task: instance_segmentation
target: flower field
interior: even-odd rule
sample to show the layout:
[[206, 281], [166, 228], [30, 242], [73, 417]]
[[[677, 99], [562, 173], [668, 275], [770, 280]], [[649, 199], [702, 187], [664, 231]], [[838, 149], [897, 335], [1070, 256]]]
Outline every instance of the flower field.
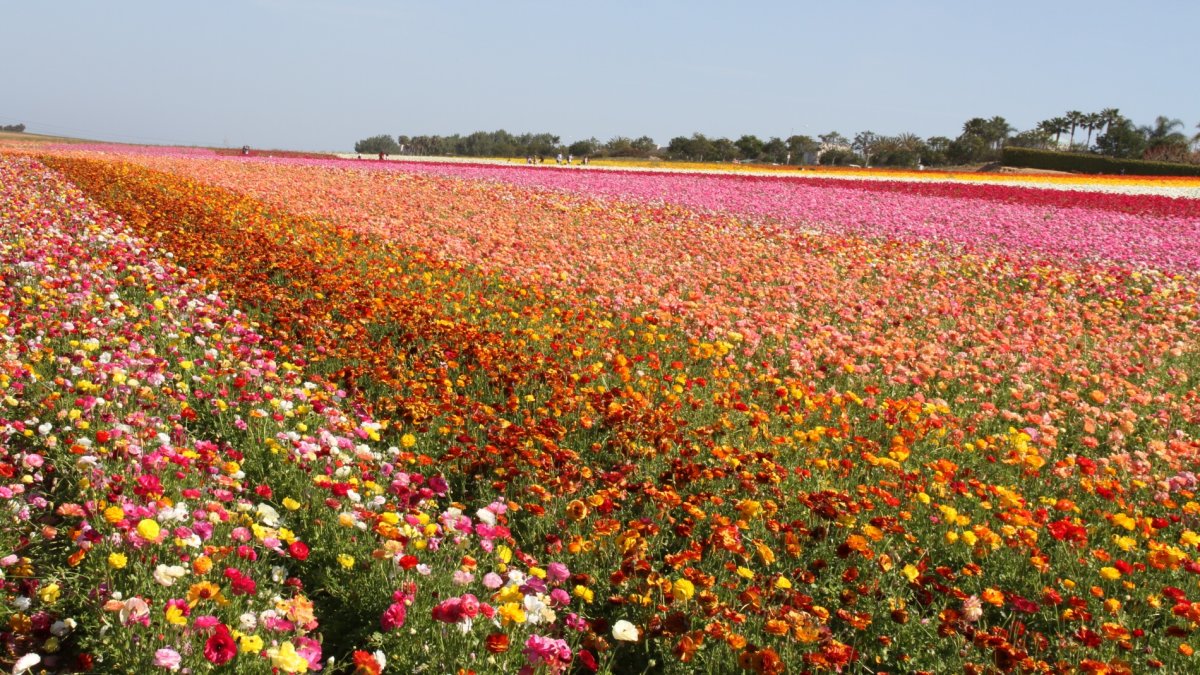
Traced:
[[1195, 469], [1200, 457], [1200, 200], [1012, 185], [568, 170], [458, 164], [380, 163], [62, 146], [0, 153], [0, 489], [6, 505], [0, 536], [0, 665], [15, 672], [639, 673], [972, 672], [1186, 672], [1200, 668], [1200, 510]]

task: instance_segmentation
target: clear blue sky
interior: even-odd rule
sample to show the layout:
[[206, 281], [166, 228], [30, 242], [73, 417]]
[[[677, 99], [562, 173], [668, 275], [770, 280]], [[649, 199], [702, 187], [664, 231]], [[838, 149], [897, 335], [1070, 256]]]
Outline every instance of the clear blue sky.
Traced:
[[25, 122], [31, 131], [125, 141], [347, 151], [357, 139], [376, 134], [443, 134], [499, 129], [556, 133], [568, 142], [582, 138], [649, 135], [659, 143], [697, 131], [713, 136], [816, 134], [832, 131], [956, 136], [967, 117], [1001, 115], [1020, 130], [1073, 108], [1086, 112], [1114, 106], [1141, 125], [1163, 114], [1183, 119], [1190, 134], [1200, 118], [1199, 2], [917, 0], [886, 2], [876, 0], [735, 2], [629, 0], [468, 2], [460, 0], [141, 0], [0, 1], [1, 124]]

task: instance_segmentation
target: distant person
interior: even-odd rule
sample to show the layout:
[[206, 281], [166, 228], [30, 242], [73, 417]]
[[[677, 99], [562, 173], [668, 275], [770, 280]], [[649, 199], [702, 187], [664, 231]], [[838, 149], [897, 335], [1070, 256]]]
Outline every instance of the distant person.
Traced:
[[385, 153], [383, 152], [379, 152], [378, 155], [378, 160], [382, 162], [385, 158]]
[[250, 149], [248, 145], [244, 145], [241, 150], [241, 154], [244, 156], [249, 156], [250, 154]]
[[563, 161], [563, 157], [562, 153], [558, 153], [556, 157], [556, 164], [561, 165]]
[[568, 154], [566, 163], [569, 165], [572, 164], [573, 160], [573, 156], [574, 155]]

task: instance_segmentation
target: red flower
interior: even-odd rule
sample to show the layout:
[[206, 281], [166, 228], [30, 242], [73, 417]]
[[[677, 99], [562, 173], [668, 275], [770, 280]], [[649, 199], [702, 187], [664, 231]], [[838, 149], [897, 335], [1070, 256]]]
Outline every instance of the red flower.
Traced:
[[225, 625], [221, 624], [217, 628], [213, 635], [209, 637], [204, 646], [204, 652], [205, 658], [215, 665], [223, 665], [229, 662], [236, 656], [237, 650], [236, 644]]
[[510, 641], [508, 635], [501, 633], [493, 633], [486, 637], [485, 642], [487, 651], [494, 654], [499, 654], [508, 651], [510, 645]]
[[356, 650], [353, 655], [353, 661], [355, 668], [354, 675], [380, 675], [382, 669], [380, 665], [372, 654], [361, 650]]
[[309, 547], [301, 541], [294, 541], [288, 548], [289, 554], [294, 558], [301, 561], [306, 560], [309, 555]]

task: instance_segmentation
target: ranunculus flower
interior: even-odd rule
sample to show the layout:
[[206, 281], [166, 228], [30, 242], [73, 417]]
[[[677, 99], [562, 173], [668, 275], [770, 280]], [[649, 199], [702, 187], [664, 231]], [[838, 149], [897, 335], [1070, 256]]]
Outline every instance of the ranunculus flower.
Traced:
[[406, 605], [401, 602], [395, 602], [390, 605], [381, 617], [381, 626], [384, 631], [391, 631], [403, 626], [405, 622], [407, 610]]
[[612, 632], [613, 638], [619, 641], [635, 642], [639, 640], [640, 634], [636, 626], [627, 620], [619, 620], [613, 624]]
[[169, 648], [157, 649], [155, 653], [154, 665], [163, 668], [173, 671], [179, 670], [181, 661], [181, 655], [173, 649]]
[[233, 660], [237, 653], [237, 646], [227, 628], [222, 623], [206, 641], [204, 647], [204, 655], [207, 660], [215, 665], [223, 665]]
[[291, 556], [296, 559], [302, 561], [306, 560], [309, 555], [309, 547], [301, 541], [295, 541], [288, 547], [288, 551]]

